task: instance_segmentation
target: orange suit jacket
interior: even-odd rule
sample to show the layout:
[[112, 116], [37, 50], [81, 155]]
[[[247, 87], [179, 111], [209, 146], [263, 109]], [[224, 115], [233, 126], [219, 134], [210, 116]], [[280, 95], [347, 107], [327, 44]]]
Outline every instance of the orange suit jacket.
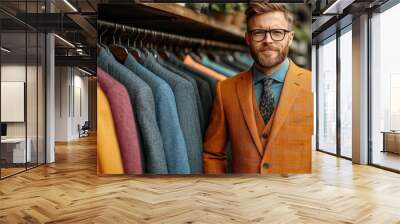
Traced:
[[278, 104], [275, 110], [273, 119], [269, 125], [269, 129], [259, 129], [260, 124], [257, 118], [258, 108], [255, 104], [251, 69], [218, 83], [209, 124], [206, 134], [203, 149], [204, 173], [209, 174], [218, 174], [225, 173], [227, 164], [225, 148], [227, 141], [231, 140], [232, 160], [232, 173], [311, 173], [311, 139], [313, 131], [313, 94], [311, 88], [311, 72], [299, 67], [291, 61], [286, 75]]

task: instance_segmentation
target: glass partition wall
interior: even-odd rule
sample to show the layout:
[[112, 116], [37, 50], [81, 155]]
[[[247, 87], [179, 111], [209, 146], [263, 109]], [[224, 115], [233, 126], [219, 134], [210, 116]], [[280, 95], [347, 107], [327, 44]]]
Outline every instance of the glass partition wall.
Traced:
[[400, 34], [396, 27], [400, 18], [400, 4], [398, 4], [380, 13], [373, 14], [370, 20], [371, 24], [371, 49], [370, 53], [371, 57], [370, 98], [370, 139], [372, 144], [370, 146], [370, 163], [379, 167], [400, 172], [400, 72], [400, 68], [398, 65], [398, 53], [400, 49], [398, 42]]
[[336, 115], [336, 82], [337, 78], [336, 69], [336, 34], [320, 44], [317, 51], [318, 57], [317, 64], [318, 62], [318, 82], [317, 86], [318, 96], [318, 118], [317, 149], [330, 153], [336, 154], [337, 143], [336, 132], [337, 134]]
[[[397, 44], [400, 37], [400, 32], [395, 28], [400, 18], [400, 4], [394, 1], [389, 1], [369, 14], [368, 38], [369, 42], [368, 76], [368, 114], [369, 118], [368, 131], [368, 164], [396, 172], [400, 172], [400, 99], [400, 69], [398, 65], [397, 55], [400, 50], [400, 45]], [[316, 72], [315, 77], [317, 88], [317, 150], [325, 152], [346, 158], [351, 160], [352, 154], [352, 75], [352, 30], [351, 25], [316, 45]]]
[[[20, 12], [36, 13], [43, 10], [43, 5], [42, 1], [19, 1], [14, 5], [9, 2], [5, 1], [0, 4], [0, 48], [1, 46], [0, 67], [1, 94], [0, 103], [1, 138], [0, 151], [0, 179], [4, 178], [37, 166], [41, 164], [45, 163], [45, 50], [45, 35], [19, 20]], [[13, 7], [20, 11], [15, 14], [6, 12], [2, 6]]]
[[316, 48], [316, 64], [315, 68], [316, 70], [314, 78], [317, 92], [316, 97], [316, 128], [316, 150], [349, 159], [352, 157], [352, 49], [352, 38], [351, 25], [350, 25], [319, 43]]
[[352, 158], [352, 38], [351, 25], [341, 31], [340, 42], [339, 56], [340, 80], [340, 96], [340, 109], [339, 107], [340, 115], [340, 156], [348, 158]]

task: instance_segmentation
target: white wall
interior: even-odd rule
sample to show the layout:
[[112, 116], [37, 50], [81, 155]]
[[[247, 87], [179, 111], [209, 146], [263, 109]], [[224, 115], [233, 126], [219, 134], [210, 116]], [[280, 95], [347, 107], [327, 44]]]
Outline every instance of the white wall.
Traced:
[[[27, 83], [25, 79], [26, 73], [26, 68], [28, 73], [29, 74], [36, 74], [36, 67], [31, 66], [25, 67], [25, 65], [12, 64], [6, 65], [1, 65], [1, 81], [8, 82], [16, 82], [14, 81], [23, 82]], [[7, 137], [25, 137], [25, 122], [7, 122]], [[36, 99], [36, 88], [27, 88], [27, 103], [30, 104], [30, 102], [36, 102], [31, 105], [26, 105], [31, 107], [30, 111], [32, 111], [32, 107], [37, 108]], [[35, 125], [31, 124], [32, 123], [28, 124], [28, 128], [35, 126], [34, 128], [36, 131], [36, 113], [27, 113], [27, 119], [29, 123], [34, 121]], [[29, 80], [29, 86], [33, 85], [36, 86], [36, 80], [31, 80], [30, 76], [28, 76]], [[28, 129], [28, 137], [31, 132]], [[0, 108], [3, 110], [7, 110], [7, 108]]]
[[85, 121], [88, 121], [88, 78], [86, 77], [81, 76], [82, 74], [80, 71], [75, 69], [74, 72], [74, 82], [73, 84], [74, 88], [73, 97], [74, 101], [73, 103], [74, 107], [72, 109], [72, 126], [71, 135], [75, 138], [77, 138], [79, 134], [77, 129], [78, 125], [78, 124], [83, 125]]
[[24, 116], [25, 100], [25, 82], [9, 82], [1, 81], [1, 107], [4, 110], [1, 110], [1, 122], [24, 122], [25, 120]]
[[[21, 112], [27, 115], [26, 120], [22, 122], [7, 122], [7, 137], [12, 138], [25, 138], [25, 134], [29, 140], [30, 146], [32, 153], [32, 161], [35, 162], [38, 157], [40, 163], [44, 163], [45, 144], [44, 139], [45, 132], [44, 127], [45, 123], [44, 112], [44, 76], [41, 66], [36, 66], [21, 64], [3, 64], [1, 67], [2, 82], [22, 82], [26, 83], [26, 107], [25, 105], [25, 101]], [[1, 110], [11, 110], [11, 108], [2, 107]], [[7, 96], [2, 95], [2, 98]], [[7, 111], [12, 113], [12, 111]]]
[[69, 67], [56, 67], [55, 70], [55, 141], [67, 141], [68, 139], [69, 126], [68, 122], [69, 112], [68, 110], [69, 106], [68, 99], [69, 101], [69, 95], [68, 97], [70, 79], [69, 74]]
[[72, 67], [56, 67], [56, 76], [55, 107], [55, 122], [56, 124], [55, 141], [68, 141], [79, 138], [78, 128], [78, 124], [83, 125], [88, 119], [88, 78], [82, 75], [85, 75], [77, 69]]

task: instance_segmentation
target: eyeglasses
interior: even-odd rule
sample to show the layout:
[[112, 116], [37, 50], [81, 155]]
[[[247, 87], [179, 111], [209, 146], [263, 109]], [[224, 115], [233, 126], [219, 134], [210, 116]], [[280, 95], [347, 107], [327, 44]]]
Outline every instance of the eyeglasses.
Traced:
[[291, 31], [284, 29], [273, 29], [269, 30], [259, 29], [253, 29], [255, 30], [250, 30], [249, 33], [250, 33], [253, 40], [257, 42], [260, 42], [264, 40], [266, 36], [267, 33], [269, 33], [272, 40], [277, 41], [282, 41], [285, 37], [286, 33]]

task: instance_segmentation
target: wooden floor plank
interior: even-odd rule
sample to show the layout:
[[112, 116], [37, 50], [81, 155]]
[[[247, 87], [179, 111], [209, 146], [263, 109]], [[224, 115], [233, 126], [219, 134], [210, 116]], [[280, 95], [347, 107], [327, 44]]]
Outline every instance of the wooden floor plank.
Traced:
[[306, 175], [291, 175], [287, 178], [277, 175], [259, 176], [255, 175], [249, 176], [242, 175], [222, 177], [139, 177], [125, 176], [97, 177], [96, 172], [96, 142], [94, 136], [67, 143], [69, 144], [56, 144], [56, 163], [40, 167], [0, 181], [0, 223], [211, 223], [386, 223], [400, 223], [400, 175], [369, 166], [356, 165], [347, 160], [341, 159], [319, 152], [313, 152], [313, 173]]

